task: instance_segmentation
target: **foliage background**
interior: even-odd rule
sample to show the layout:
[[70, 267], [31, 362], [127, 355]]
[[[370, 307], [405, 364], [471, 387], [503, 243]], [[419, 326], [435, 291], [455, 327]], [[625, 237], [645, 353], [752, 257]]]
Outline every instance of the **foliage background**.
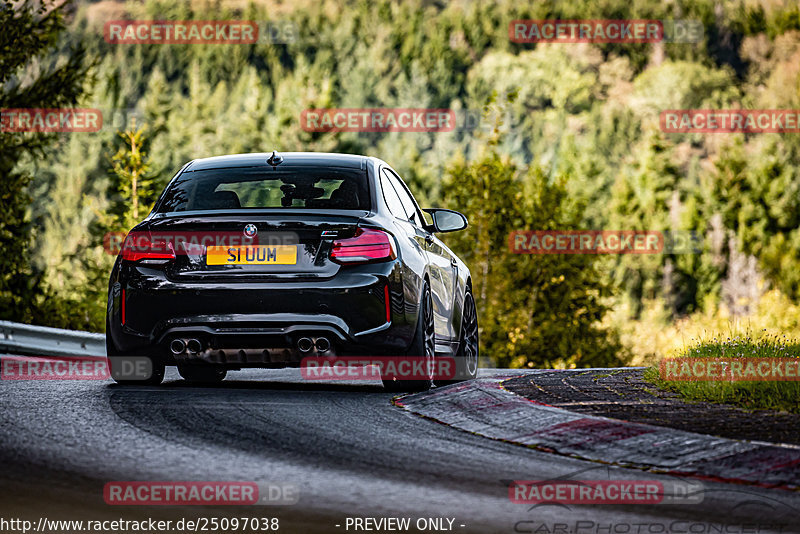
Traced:
[[[310, 150], [361, 153], [384, 158], [398, 170], [423, 205], [451, 207], [465, 212], [473, 224], [468, 232], [443, 238], [472, 266], [485, 355], [496, 365], [566, 367], [649, 362], [698, 336], [730, 327], [731, 320], [798, 334], [800, 286], [800, 134], [662, 134], [657, 123], [660, 110], [674, 108], [800, 108], [800, 9], [795, 3], [765, 0], [621, 0], [528, 2], [455, 0], [449, 3], [425, 0], [207, 2], [150, 0], [142, 3], [108, 1], [71, 3], [63, 10], [68, 24], [49, 60], [71, 56], [64, 51], [76, 45], [86, 49], [86, 93], [79, 105], [103, 109], [107, 125], [97, 134], [60, 134], [43, 154], [21, 156], [12, 172], [32, 176], [20, 205], [33, 232], [25, 233], [30, 275], [39, 277], [51, 309], [42, 313], [42, 302], [27, 297], [1, 310], [4, 319], [26, 318], [56, 326], [103, 331], [105, 278], [113, 260], [100, 246], [102, 233], [110, 228], [127, 230], [130, 188], [114, 164], [130, 155], [120, 134], [137, 120], [148, 170], [139, 201], [146, 206], [181, 165], [195, 157], [239, 152]], [[701, 254], [640, 256], [516, 256], [508, 252], [508, 231], [529, 228], [691, 230], [704, 238]], [[507, 37], [511, 19], [692, 19], [701, 21], [706, 32], [701, 43], [613, 44], [514, 44]], [[286, 44], [226, 45], [111, 45], [102, 40], [104, 22], [119, 19], [235, 19], [273, 21], [297, 30]], [[427, 107], [456, 109], [462, 125], [449, 133], [307, 133], [298, 120], [303, 109], [328, 107]], [[33, 64], [15, 72], [15, 79], [25, 79]]]

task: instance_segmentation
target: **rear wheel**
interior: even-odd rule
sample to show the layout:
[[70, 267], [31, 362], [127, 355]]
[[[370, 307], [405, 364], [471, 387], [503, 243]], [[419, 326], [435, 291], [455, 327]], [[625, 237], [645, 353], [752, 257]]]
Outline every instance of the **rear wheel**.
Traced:
[[410, 348], [406, 355], [410, 357], [424, 358], [424, 368], [427, 373], [427, 378], [419, 380], [405, 380], [398, 376], [381, 378], [386, 390], [394, 392], [415, 391], [421, 391], [429, 389], [433, 382], [435, 358], [435, 335], [431, 293], [427, 281], [423, 283], [422, 295], [417, 322], [417, 326], [414, 339]]
[[460, 338], [458, 351], [455, 357], [456, 370], [454, 379], [450, 380], [437, 380], [436, 385], [445, 385], [476, 378], [479, 358], [479, 339], [478, 330], [477, 313], [473, 295], [468, 288], [465, 295]]
[[227, 376], [227, 371], [225, 368], [213, 365], [197, 364], [180, 364], [177, 366], [179, 374], [188, 382], [212, 384], [221, 382]]
[[163, 361], [160, 357], [153, 355], [142, 356], [150, 360], [152, 371], [148, 377], [143, 379], [138, 378], [132, 379], [119, 378], [126, 376], [135, 376], [131, 371], [131, 362], [138, 359], [138, 356], [127, 355], [118, 349], [111, 338], [109, 324], [107, 319], [106, 326], [106, 349], [109, 366], [109, 370], [112, 378], [117, 384], [124, 385], [159, 385], [163, 381], [165, 373], [165, 365]]

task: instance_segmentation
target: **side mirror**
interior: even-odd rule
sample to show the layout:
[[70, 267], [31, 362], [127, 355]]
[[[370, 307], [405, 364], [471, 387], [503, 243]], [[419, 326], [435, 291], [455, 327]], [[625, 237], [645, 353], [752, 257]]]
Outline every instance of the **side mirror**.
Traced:
[[433, 232], [449, 232], [462, 230], [467, 227], [468, 221], [465, 215], [453, 210], [438, 208], [431, 208], [423, 210], [431, 215], [433, 222]]

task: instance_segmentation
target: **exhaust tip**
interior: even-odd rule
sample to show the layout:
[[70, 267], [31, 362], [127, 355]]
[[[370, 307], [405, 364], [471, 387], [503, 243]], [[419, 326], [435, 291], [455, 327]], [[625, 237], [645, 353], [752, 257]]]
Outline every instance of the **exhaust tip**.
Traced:
[[202, 346], [201, 342], [197, 339], [189, 339], [186, 343], [186, 347], [189, 352], [194, 353], [198, 353], [202, 351]]
[[298, 349], [302, 352], [309, 352], [313, 348], [314, 344], [310, 338], [306, 337], [303, 337], [298, 340], [297, 345]]
[[171, 341], [169, 348], [171, 352], [176, 355], [183, 353], [186, 347], [186, 343], [181, 339], [175, 339]]
[[315, 346], [319, 352], [326, 352], [330, 349], [331, 345], [329, 340], [325, 337], [321, 337], [316, 340]]

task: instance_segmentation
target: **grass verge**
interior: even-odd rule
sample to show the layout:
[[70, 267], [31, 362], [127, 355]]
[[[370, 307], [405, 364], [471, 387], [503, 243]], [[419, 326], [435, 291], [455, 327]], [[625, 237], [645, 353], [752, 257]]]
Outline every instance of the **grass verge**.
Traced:
[[[702, 401], [731, 404], [749, 410], [773, 410], [800, 413], [800, 379], [782, 381], [776, 380], [749, 381], [724, 379], [712, 381], [697, 380], [687, 381], [678, 381], [664, 378], [658, 365], [645, 370], [644, 379], [662, 389], [676, 392], [689, 401]], [[717, 338], [701, 342], [680, 352], [676, 356], [683, 358], [717, 358], [740, 363], [745, 369], [749, 361], [758, 358], [800, 358], [800, 342], [772, 335], [755, 336], [746, 335], [723, 339]]]

